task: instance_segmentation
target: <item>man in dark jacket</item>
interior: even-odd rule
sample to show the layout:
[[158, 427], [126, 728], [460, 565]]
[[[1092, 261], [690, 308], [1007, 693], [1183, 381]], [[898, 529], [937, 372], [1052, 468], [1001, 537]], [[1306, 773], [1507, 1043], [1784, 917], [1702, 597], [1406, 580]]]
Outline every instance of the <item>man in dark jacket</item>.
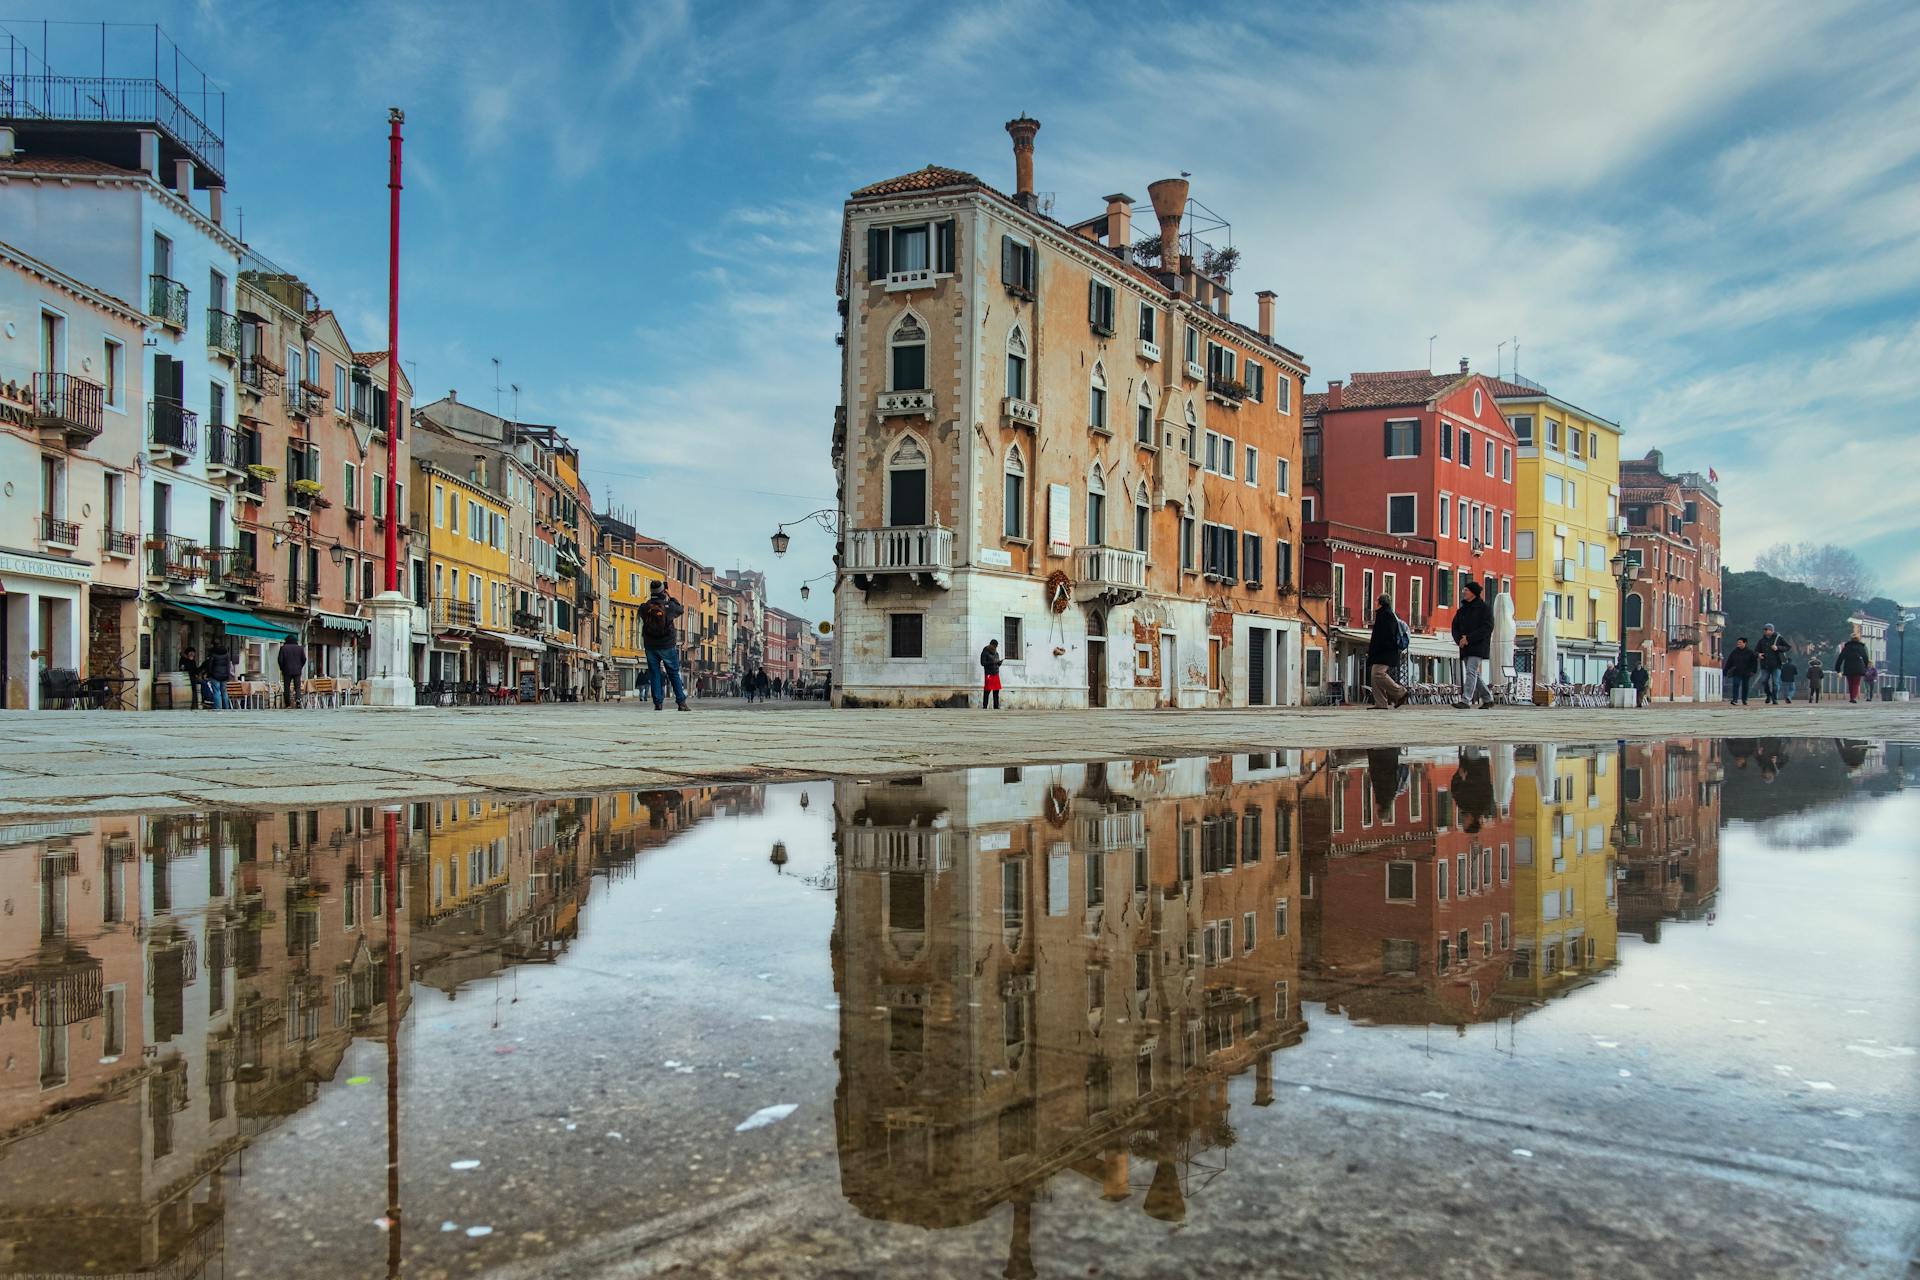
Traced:
[[202, 709], [204, 693], [204, 666], [199, 658], [197, 649], [192, 646], [186, 646], [180, 656], [179, 669], [187, 679], [189, 685], [192, 709]]
[[1647, 692], [1650, 682], [1650, 678], [1647, 667], [1643, 664], [1633, 668], [1630, 678], [1630, 682], [1635, 694], [1635, 704], [1637, 708], [1646, 706]]
[[1723, 678], [1726, 698], [1729, 703], [1735, 705], [1747, 705], [1750, 692], [1750, 682], [1758, 666], [1757, 656], [1749, 646], [1747, 637], [1738, 637], [1734, 649], [1728, 652], [1723, 662]]
[[678, 710], [685, 711], [689, 709], [680, 671], [677, 648], [677, 620], [683, 612], [683, 605], [668, 594], [664, 582], [654, 581], [648, 599], [640, 608], [641, 635], [647, 663], [652, 698], [656, 711], [664, 708], [664, 677], [670, 678]]
[[1780, 672], [1785, 655], [1791, 650], [1791, 646], [1784, 637], [1777, 632], [1773, 624], [1765, 625], [1756, 649], [1763, 690], [1766, 704], [1777, 704], [1780, 688]]
[[979, 663], [983, 672], [983, 690], [982, 709], [1000, 709], [1001, 682], [1000, 671], [1003, 660], [999, 647], [998, 638], [989, 641], [979, 654]]
[[298, 709], [301, 705], [303, 693], [302, 677], [308, 658], [305, 649], [296, 637], [282, 644], [279, 649], [277, 661], [283, 684], [283, 706], [287, 709]]
[[1369, 642], [1367, 658], [1370, 688], [1376, 707], [1403, 706], [1408, 699], [1408, 691], [1394, 676], [1404, 656], [1402, 644], [1404, 630], [1392, 607], [1391, 598], [1383, 594], [1377, 600]]
[[1492, 704], [1492, 693], [1483, 673], [1490, 658], [1490, 645], [1493, 628], [1493, 612], [1482, 596], [1480, 583], [1468, 581], [1462, 591], [1463, 601], [1453, 616], [1451, 633], [1459, 647], [1461, 659], [1461, 694], [1453, 705], [1462, 709], [1477, 703], [1484, 707]]
[[233, 675], [233, 663], [223, 641], [211, 650], [203, 669], [205, 676], [205, 704], [212, 709], [230, 709], [226, 686]]

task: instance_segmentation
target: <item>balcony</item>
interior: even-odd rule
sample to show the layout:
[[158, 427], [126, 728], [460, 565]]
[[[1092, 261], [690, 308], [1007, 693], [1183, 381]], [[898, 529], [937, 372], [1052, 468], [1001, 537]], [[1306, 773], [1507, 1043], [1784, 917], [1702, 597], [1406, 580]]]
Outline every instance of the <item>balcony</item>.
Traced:
[[877, 413], [880, 418], [895, 416], [922, 416], [929, 421], [933, 421], [935, 409], [935, 398], [932, 390], [909, 390], [882, 393], [877, 400]]
[[1698, 623], [1683, 623], [1670, 626], [1667, 633], [1666, 646], [1668, 650], [1679, 650], [1695, 646], [1700, 640]]
[[1003, 419], [1007, 425], [1037, 430], [1040, 424], [1041, 416], [1040, 407], [1035, 403], [1015, 397], [1003, 397], [1002, 406]]
[[1072, 554], [1072, 574], [1075, 581], [1075, 596], [1085, 602], [1101, 598], [1116, 604], [1140, 597], [1145, 588], [1146, 556], [1143, 552], [1104, 546], [1084, 546], [1075, 548]]
[[188, 322], [188, 290], [185, 285], [162, 275], [155, 274], [149, 277], [149, 314], [164, 326], [184, 332]]
[[436, 630], [474, 630], [477, 626], [477, 606], [471, 602], [448, 598], [434, 598], [430, 603], [430, 613], [432, 625]]
[[953, 561], [953, 530], [937, 526], [899, 526], [851, 530], [847, 536], [843, 569], [862, 591], [884, 588], [892, 577], [909, 577], [919, 585], [948, 589]]
[[48, 512], [42, 512], [39, 522], [39, 536], [42, 543], [51, 547], [78, 550], [80, 533], [79, 525]]
[[240, 362], [240, 382], [243, 389], [257, 396], [263, 397], [278, 392], [282, 385], [283, 375], [277, 368], [258, 358]]
[[1249, 396], [1249, 390], [1243, 382], [1219, 373], [1212, 373], [1207, 376], [1207, 390], [1208, 398], [1232, 408], [1237, 408]]
[[1161, 350], [1158, 344], [1150, 339], [1144, 338], [1138, 338], [1138, 353], [1141, 358], [1151, 363], [1157, 363], [1161, 358]]
[[138, 551], [138, 537], [133, 533], [112, 529], [103, 530], [102, 541], [102, 554], [110, 558], [131, 560]]
[[1185, 363], [1184, 370], [1185, 376], [1188, 380], [1197, 382], [1205, 380], [1205, 373], [1203, 367], [1197, 362], [1189, 360]]
[[195, 452], [198, 440], [198, 415], [181, 404], [172, 400], [156, 399], [149, 404], [149, 448], [153, 451], [178, 455], [179, 461], [185, 461]]
[[240, 322], [233, 314], [216, 308], [209, 308], [206, 312], [207, 345], [209, 353], [229, 359], [237, 359], [240, 347]]
[[259, 600], [271, 576], [263, 573], [249, 555], [239, 550], [220, 551], [210, 560], [209, 585], [225, 592], [231, 597], [243, 600]]
[[32, 379], [33, 426], [45, 436], [44, 442], [80, 449], [99, 437], [103, 429], [104, 389], [97, 383], [66, 373], [35, 373]]
[[512, 614], [512, 626], [516, 633], [533, 637], [540, 637], [548, 631], [547, 622], [537, 613], [524, 610], [514, 610]]
[[1564, 583], [1577, 580], [1579, 563], [1569, 557], [1553, 561], [1553, 573], [1554, 581]]
[[206, 436], [206, 459], [209, 476], [215, 479], [225, 478], [230, 482], [242, 479], [246, 474], [243, 458], [243, 442], [239, 433], [232, 428], [214, 425], [209, 427]]
[[1355, 611], [1348, 606], [1336, 606], [1331, 610], [1332, 618], [1332, 625], [1336, 627], [1346, 627], [1355, 625]]
[[303, 383], [283, 383], [285, 407], [288, 413], [295, 417], [305, 419], [320, 415], [324, 410], [323, 397], [316, 394], [310, 387]]
[[[35, 57], [31, 68], [24, 59], [0, 75], [0, 100], [7, 115], [65, 125], [126, 124], [151, 126], [161, 135], [161, 163], [166, 167], [177, 154], [192, 159], [207, 181], [218, 185], [224, 166], [224, 143], [220, 134], [200, 117], [209, 113], [209, 95], [202, 90], [199, 115], [179, 95], [194, 96], [191, 90], [177, 91], [166, 83], [161, 69], [171, 66], [177, 74], [179, 50], [158, 28], [153, 28], [151, 63], [145, 56], [126, 58], [117, 49], [113, 69], [134, 71], [151, 65], [151, 75], [57, 75]], [[134, 43], [144, 54], [145, 41]], [[211, 105], [219, 106], [217, 90]]]
[[287, 499], [290, 510], [298, 514], [306, 514], [316, 509], [323, 509], [332, 506], [331, 502], [323, 493], [321, 484], [318, 480], [298, 478], [289, 480], [287, 484]]
[[207, 549], [191, 539], [161, 534], [147, 539], [145, 544], [148, 554], [147, 578], [182, 585], [207, 575]]

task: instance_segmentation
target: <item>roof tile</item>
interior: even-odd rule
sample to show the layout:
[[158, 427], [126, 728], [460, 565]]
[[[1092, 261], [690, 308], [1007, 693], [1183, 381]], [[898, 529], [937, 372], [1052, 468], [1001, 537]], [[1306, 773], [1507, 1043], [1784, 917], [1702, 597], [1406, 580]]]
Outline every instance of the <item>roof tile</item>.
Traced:
[[852, 199], [962, 186], [986, 188], [986, 184], [976, 175], [947, 167], [930, 164], [922, 169], [852, 191]]

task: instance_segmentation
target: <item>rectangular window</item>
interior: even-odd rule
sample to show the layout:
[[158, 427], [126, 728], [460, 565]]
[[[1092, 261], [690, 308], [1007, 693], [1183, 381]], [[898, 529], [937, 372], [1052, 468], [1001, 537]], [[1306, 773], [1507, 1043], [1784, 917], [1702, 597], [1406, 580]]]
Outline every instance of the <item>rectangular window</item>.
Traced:
[[1440, 457], [1444, 460], [1452, 460], [1454, 456], [1454, 444], [1452, 431], [1448, 424], [1440, 422], [1438, 434], [1440, 446]]
[[1515, 550], [1516, 558], [1520, 560], [1533, 560], [1535, 552], [1534, 531], [1523, 529], [1518, 532], [1515, 544]]
[[[1577, 508], [1579, 504], [1577, 482], [1569, 477], [1565, 483], [1566, 498], [1565, 505], [1570, 508]], [[1680, 532], [1677, 520], [1673, 532], [1677, 534]]]
[[1419, 423], [1414, 420], [1390, 420], [1385, 425], [1385, 456], [1390, 459], [1418, 457], [1419, 452]]
[[1436, 607], [1451, 607], [1453, 603], [1453, 577], [1451, 571], [1443, 570], [1436, 575]]
[[1015, 240], [1009, 236], [1003, 236], [1002, 273], [1003, 283], [1011, 293], [1031, 298], [1035, 285], [1035, 252], [1032, 246]]
[[1245, 464], [1243, 477], [1245, 482], [1250, 485], [1258, 485], [1259, 455], [1257, 448], [1253, 446], [1245, 446], [1244, 460]]
[[1458, 434], [1458, 460], [1461, 465], [1470, 468], [1473, 464], [1472, 434], [1466, 429], [1461, 428]]
[[1152, 304], [1141, 302], [1139, 309], [1137, 335], [1140, 340], [1151, 343], [1157, 343], [1157, 310]]
[[1568, 451], [1570, 456], [1574, 458], [1581, 458], [1583, 454], [1583, 433], [1578, 429], [1569, 427], [1568, 436]]
[[1518, 444], [1522, 447], [1531, 447], [1534, 442], [1534, 420], [1531, 414], [1525, 415], [1513, 415], [1508, 418], [1509, 424], [1515, 435]]
[[1011, 399], [1026, 400], [1027, 384], [1027, 362], [1025, 357], [1017, 354], [1009, 353], [1006, 359], [1006, 393]]
[[1234, 476], [1235, 458], [1235, 441], [1227, 437], [1221, 437], [1222, 444], [1221, 453], [1221, 474], [1230, 478]]
[[1561, 425], [1558, 421], [1551, 419], [1545, 419], [1546, 445], [1547, 449], [1558, 450], [1561, 446]]
[[1513, 517], [1510, 513], [1502, 512], [1500, 518], [1500, 528], [1501, 534], [1500, 545], [1503, 552], [1511, 549]]
[[918, 390], [926, 387], [926, 343], [898, 343], [891, 347], [890, 390]]
[[1387, 902], [1415, 902], [1415, 864], [1410, 861], [1394, 861], [1387, 864], [1385, 892]]
[[1489, 476], [1494, 476], [1496, 465], [1496, 444], [1490, 439], [1484, 442], [1484, 473]]
[[1135, 528], [1134, 532], [1135, 550], [1145, 553], [1150, 550], [1150, 506], [1137, 503], [1135, 507]]
[[1439, 496], [1436, 512], [1437, 518], [1437, 537], [1448, 537], [1451, 532], [1451, 512], [1452, 498], [1450, 494], [1442, 492]]
[[1416, 575], [1409, 578], [1408, 613], [1411, 626], [1418, 627], [1423, 620], [1424, 590], [1424, 578]]
[[923, 644], [923, 632], [924, 616], [919, 613], [895, 613], [890, 615], [890, 657], [898, 659], [916, 659], [924, 657]]
[[1107, 389], [1101, 385], [1095, 384], [1090, 387], [1089, 426], [1100, 431], [1108, 431]]
[[1245, 382], [1248, 389], [1248, 399], [1257, 402], [1264, 402], [1264, 365], [1250, 359], [1245, 364]]
[[1184, 516], [1181, 522], [1181, 546], [1180, 551], [1182, 570], [1192, 571], [1195, 567], [1195, 543], [1196, 521], [1192, 516]]
[[1023, 474], [1008, 472], [1004, 478], [1004, 533], [1007, 538], [1018, 539], [1024, 537], [1025, 480]]
[[1003, 617], [1002, 657], [1006, 661], [1018, 661], [1024, 659], [1022, 619], [1016, 616]]
[[1403, 536], [1412, 536], [1416, 534], [1417, 511], [1417, 496], [1413, 494], [1398, 494], [1388, 496], [1387, 517], [1388, 533]]
[[1258, 586], [1263, 580], [1262, 569], [1263, 543], [1257, 534], [1250, 532], [1242, 533], [1242, 565], [1246, 582], [1251, 586]]
[[1365, 569], [1362, 573], [1362, 587], [1361, 614], [1363, 619], [1370, 619], [1377, 605], [1377, 597], [1375, 587], [1375, 570]]
[[1153, 422], [1153, 405], [1144, 402], [1137, 405], [1136, 414], [1137, 442], [1142, 445], [1153, 445], [1155, 441]]
[[1468, 501], [1464, 498], [1459, 498], [1456, 504], [1456, 536], [1459, 541], [1469, 541], [1473, 530], [1473, 524]]
[[1489, 548], [1493, 545], [1494, 531], [1494, 512], [1490, 507], [1481, 509], [1481, 520], [1480, 541], [1483, 548]]
[[1290, 542], [1276, 539], [1275, 546], [1276, 555], [1275, 582], [1279, 588], [1289, 588], [1293, 583], [1293, 548]]
[[1284, 456], [1275, 458], [1276, 492], [1283, 495], [1290, 493], [1290, 460]]
[[1200, 357], [1198, 329], [1188, 325], [1185, 329], [1185, 340], [1184, 357], [1187, 364], [1192, 365], [1198, 365]]
[[1111, 286], [1096, 279], [1089, 283], [1089, 323], [1094, 332], [1110, 337], [1115, 331], [1115, 294]]
[[1509, 482], [1513, 479], [1513, 450], [1509, 447], [1503, 446], [1501, 450], [1501, 480]]
[[124, 345], [111, 338], [104, 338], [103, 343], [102, 375], [105, 407], [124, 410], [123, 394], [124, 378]]

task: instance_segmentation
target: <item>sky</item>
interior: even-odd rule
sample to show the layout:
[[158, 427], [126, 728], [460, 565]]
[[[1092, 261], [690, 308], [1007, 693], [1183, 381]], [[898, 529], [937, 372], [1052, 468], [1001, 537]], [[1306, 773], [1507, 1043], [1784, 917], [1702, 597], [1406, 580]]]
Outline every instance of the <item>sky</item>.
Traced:
[[1626, 428], [1629, 457], [1659, 446], [1671, 467], [1720, 473], [1726, 564], [1740, 569], [1776, 540], [1834, 541], [1856, 549], [1889, 595], [1920, 601], [1920, 503], [1913, 497], [1920, 410], [1920, 7], [1903, 0], [1340, 3], [1225, 6], [1038, 3], [557, 3], [427, 0], [326, 4], [148, 0], [97, 6], [88, 16], [162, 26], [226, 91], [227, 184], [252, 246], [307, 278], [359, 348], [385, 347], [386, 107], [407, 111], [401, 348], [421, 404], [456, 389], [464, 400], [523, 418], [558, 425], [583, 449], [594, 495], [715, 568], [766, 568], [774, 602], [815, 618], [830, 614], [829, 578], [801, 605], [801, 580], [831, 572], [831, 536], [806, 524], [778, 562], [767, 543], [775, 525], [835, 501], [829, 447], [838, 387], [834, 277], [842, 205], [851, 189], [933, 162], [1013, 186], [1005, 120], [1024, 112], [1041, 120], [1035, 179], [1065, 221], [1102, 211], [1104, 194], [1191, 172], [1194, 197], [1231, 222], [1240, 310], [1264, 287], [1278, 292], [1276, 338], [1309, 360], [1311, 390], [1355, 370], [1422, 366], [1472, 366], [1520, 373]]

